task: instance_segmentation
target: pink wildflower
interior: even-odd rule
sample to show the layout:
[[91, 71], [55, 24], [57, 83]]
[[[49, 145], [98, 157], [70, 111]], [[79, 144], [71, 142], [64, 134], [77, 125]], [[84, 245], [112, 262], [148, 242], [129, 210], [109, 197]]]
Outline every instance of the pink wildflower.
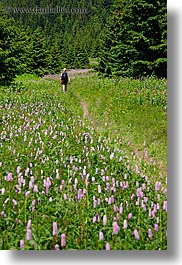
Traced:
[[4, 195], [5, 193], [5, 188], [2, 188], [1, 190], [1, 194]]
[[4, 202], [5, 205], [9, 200], [9, 198], [6, 198], [6, 200]]
[[30, 241], [31, 239], [31, 229], [27, 229], [27, 232], [26, 237], [27, 241]]
[[136, 240], [139, 240], [140, 239], [139, 236], [137, 229], [134, 229], [134, 236]]
[[167, 213], [167, 201], [164, 201], [163, 204], [163, 211], [164, 209]]
[[56, 244], [55, 246], [55, 250], [61, 250], [59, 248], [59, 244]]
[[128, 215], [128, 219], [131, 219], [132, 217], [132, 213], [129, 213]]
[[20, 247], [21, 249], [24, 248], [24, 240], [20, 240]]
[[120, 204], [119, 213], [122, 214], [123, 210], [122, 203]]
[[28, 191], [25, 193], [25, 197], [29, 197], [28, 196], [30, 193], [30, 191]]
[[99, 234], [99, 239], [100, 241], [104, 239], [104, 236], [102, 231], [100, 231]]
[[61, 246], [64, 247], [66, 246], [66, 236], [67, 235], [63, 234], [61, 236]]
[[139, 198], [143, 197], [143, 194], [141, 186], [140, 188], [137, 188], [137, 197]]
[[17, 202], [14, 198], [12, 201], [14, 206], [18, 205], [17, 204]]
[[20, 174], [21, 168], [19, 165], [17, 168], [17, 174]]
[[118, 234], [120, 230], [119, 224], [118, 226], [116, 219], [113, 223], [113, 234]]
[[114, 154], [113, 152], [110, 156], [110, 160], [112, 160], [114, 158]]
[[162, 182], [158, 182], [158, 180], [155, 184], [155, 188], [156, 192], [159, 191], [161, 183]]
[[111, 202], [114, 203], [114, 195], [111, 195]]
[[34, 192], [36, 192], [37, 194], [38, 190], [38, 186], [36, 185], [34, 185]]
[[12, 181], [13, 180], [11, 171], [9, 174], [8, 172], [7, 181]]
[[154, 224], [154, 230], [157, 234], [158, 230], [158, 224]]
[[152, 238], [153, 234], [152, 236], [152, 230], [150, 229], [148, 229], [148, 237], [151, 238]]
[[5, 216], [5, 212], [3, 211], [1, 211], [1, 216], [4, 217]]
[[107, 218], [105, 214], [103, 217], [103, 225], [107, 225]]
[[127, 220], [125, 219], [124, 221], [123, 228], [126, 229], [127, 227]]
[[54, 237], [57, 233], [57, 222], [53, 222], [53, 230], [52, 234]]
[[107, 241], [105, 246], [106, 250], [110, 250], [110, 245]]
[[31, 227], [31, 219], [29, 219], [27, 225], [27, 229], [30, 229]]

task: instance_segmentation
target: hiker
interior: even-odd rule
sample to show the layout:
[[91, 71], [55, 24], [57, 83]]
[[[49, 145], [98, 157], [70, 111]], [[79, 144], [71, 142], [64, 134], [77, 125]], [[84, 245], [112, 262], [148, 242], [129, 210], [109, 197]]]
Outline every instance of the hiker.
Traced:
[[64, 68], [62, 73], [61, 74], [61, 78], [60, 76], [63, 91], [65, 93], [67, 90], [67, 85], [69, 81], [70, 83], [70, 79], [66, 70], [66, 68]]

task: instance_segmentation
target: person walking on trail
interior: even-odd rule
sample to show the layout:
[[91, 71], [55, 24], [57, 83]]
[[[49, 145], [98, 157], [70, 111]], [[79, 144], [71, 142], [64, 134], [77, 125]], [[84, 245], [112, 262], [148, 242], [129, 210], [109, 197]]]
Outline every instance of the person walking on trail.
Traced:
[[62, 73], [61, 74], [61, 78], [60, 76], [63, 91], [65, 93], [67, 90], [67, 85], [69, 81], [70, 83], [70, 79], [67, 72], [66, 68], [64, 68]]

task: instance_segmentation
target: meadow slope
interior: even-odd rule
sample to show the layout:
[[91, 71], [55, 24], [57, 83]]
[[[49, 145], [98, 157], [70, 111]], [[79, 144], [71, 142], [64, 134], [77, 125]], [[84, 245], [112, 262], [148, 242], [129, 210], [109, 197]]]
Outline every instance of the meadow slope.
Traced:
[[166, 119], [166, 80], [147, 79], [142, 81], [126, 79], [120, 80], [98, 79], [97, 75], [73, 78], [68, 87], [68, 92], [63, 95], [59, 80], [43, 79], [32, 76], [25, 75], [17, 78], [17, 83], [5, 91], [1, 88], [0, 111], [1, 128], [0, 139], [0, 226], [1, 230], [0, 249], [60, 250], [64, 249], [93, 250], [167, 250], [167, 185], [166, 162]]

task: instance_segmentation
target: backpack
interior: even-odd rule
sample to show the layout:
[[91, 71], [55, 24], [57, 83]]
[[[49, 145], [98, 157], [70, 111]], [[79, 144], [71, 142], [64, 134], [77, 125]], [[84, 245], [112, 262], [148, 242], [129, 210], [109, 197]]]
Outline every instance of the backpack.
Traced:
[[61, 77], [62, 83], [67, 83], [68, 81], [68, 76], [67, 72], [63, 72]]

